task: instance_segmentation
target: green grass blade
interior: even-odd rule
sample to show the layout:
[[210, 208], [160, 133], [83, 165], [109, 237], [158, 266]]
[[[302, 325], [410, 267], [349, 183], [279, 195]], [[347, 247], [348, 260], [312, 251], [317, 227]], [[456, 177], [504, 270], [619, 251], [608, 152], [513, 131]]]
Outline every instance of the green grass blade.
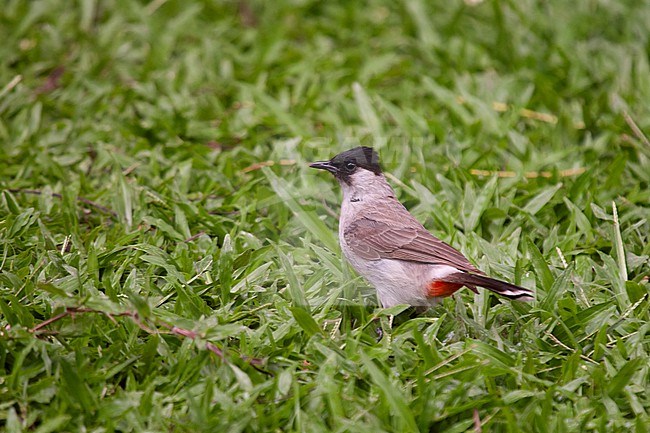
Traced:
[[[464, 215], [464, 227], [467, 232], [475, 230], [481, 217], [490, 204], [490, 202], [497, 188], [497, 177], [491, 177], [488, 181], [481, 189], [480, 193], [476, 197], [469, 200], [466, 199], [463, 203]], [[470, 186], [466, 184], [466, 188], [470, 188]]]
[[628, 279], [628, 274], [625, 254], [618, 215], [617, 207], [615, 202], [612, 202], [613, 222], [613, 229], [614, 237], [613, 241], [615, 254], [619, 268], [620, 276], [623, 281], [623, 285]]
[[383, 394], [394, 413], [393, 414], [398, 425], [400, 425], [400, 431], [409, 432], [419, 432], [414, 416], [405, 400], [401, 391], [396, 388], [367, 355], [362, 352], [358, 352], [362, 363], [369, 374], [373, 382], [381, 389]]
[[544, 290], [548, 292], [553, 284], [554, 278], [546, 261], [539, 250], [533, 242], [527, 236], [526, 240], [527, 250], [529, 254], [536, 274]]
[[310, 336], [317, 334], [322, 334], [322, 330], [321, 328], [314, 319], [309, 311], [301, 307], [292, 307], [291, 311], [294, 318], [301, 328]]
[[333, 251], [338, 250], [338, 243], [337, 238], [333, 233], [314, 212], [305, 210], [296, 200], [297, 195], [286, 181], [278, 177], [269, 169], [265, 167], [263, 171], [269, 181], [272, 188], [285, 205], [289, 208], [297, 219], [302, 223], [306, 230], [316, 237], [329, 249]]
[[647, 368], [647, 358], [635, 358], [625, 363], [623, 367], [619, 369], [615, 376], [609, 382], [607, 390], [610, 396], [614, 397], [618, 394], [631, 382], [633, 377], [637, 372], [641, 366], [645, 365]]
[[[0, 218], [0, 428], [13, 432], [81, 431], [276, 432], [548, 432], [597, 431], [646, 432], [650, 421], [647, 387], [650, 319], [650, 187], [650, 66], [647, 36], [649, 2], [371, 0], [367, 2], [142, 0], [62, 1], [3, 1], [0, 34]], [[425, 311], [403, 305], [381, 308], [375, 290], [345, 262], [336, 237], [341, 190], [333, 178], [304, 164], [359, 145], [374, 146], [397, 197], [429, 229], [460, 249], [486, 274], [536, 289], [536, 302], [528, 304], [462, 290]]]
[[[384, 138], [384, 136], [379, 118], [373, 107], [374, 105], [370, 99], [366, 92], [360, 84], [355, 82], [352, 86], [352, 88], [355, 100], [360, 117], [370, 132], [376, 140]], [[379, 147], [381, 147], [378, 143], [374, 143]]]
[[309, 309], [309, 305], [305, 297], [302, 287], [294, 270], [293, 263], [279, 247], [276, 250], [282, 264], [286, 278], [288, 282], [288, 286], [287, 288], [293, 302], [293, 305], [308, 309]]
[[543, 207], [547, 205], [557, 192], [562, 186], [562, 184], [558, 184], [546, 188], [539, 193], [530, 200], [528, 202], [521, 210], [525, 212], [534, 215], [538, 213]]

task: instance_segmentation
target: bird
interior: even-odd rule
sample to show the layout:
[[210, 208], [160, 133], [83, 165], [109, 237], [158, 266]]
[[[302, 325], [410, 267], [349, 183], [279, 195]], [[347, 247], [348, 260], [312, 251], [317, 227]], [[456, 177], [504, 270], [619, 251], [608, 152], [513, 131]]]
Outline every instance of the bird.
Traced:
[[401, 203], [383, 173], [377, 152], [371, 147], [363, 146], [351, 149], [338, 154], [329, 160], [311, 163], [310, 167], [327, 171], [334, 175], [341, 187], [343, 196], [339, 224], [339, 240], [342, 252], [353, 268], [375, 288], [381, 305], [385, 308], [403, 304], [418, 307], [431, 307], [442, 299], [453, 294], [464, 286], [478, 294], [477, 287], [482, 287], [511, 300], [530, 301], [534, 299], [532, 290], [490, 277], [473, 265], [462, 253], [429, 232]]

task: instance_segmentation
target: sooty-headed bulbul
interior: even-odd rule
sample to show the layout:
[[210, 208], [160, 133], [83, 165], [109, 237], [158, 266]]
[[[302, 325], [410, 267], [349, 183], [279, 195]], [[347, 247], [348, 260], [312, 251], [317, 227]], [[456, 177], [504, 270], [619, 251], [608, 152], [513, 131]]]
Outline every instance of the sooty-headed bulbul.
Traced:
[[381, 171], [378, 154], [370, 147], [357, 147], [339, 154], [329, 160], [310, 164], [313, 168], [326, 170], [333, 174], [342, 188], [343, 196], [339, 225], [339, 240], [343, 253], [354, 269], [373, 285], [384, 308], [404, 303], [414, 306], [431, 306], [441, 298], [449, 296], [464, 286], [477, 293], [477, 287], [482, 287], [510, 299], [524, 301], [533, 300], [532, 290], [488, 277], [473, 265], [460, 252], [431, 234], [397, 199], [394, 192]]

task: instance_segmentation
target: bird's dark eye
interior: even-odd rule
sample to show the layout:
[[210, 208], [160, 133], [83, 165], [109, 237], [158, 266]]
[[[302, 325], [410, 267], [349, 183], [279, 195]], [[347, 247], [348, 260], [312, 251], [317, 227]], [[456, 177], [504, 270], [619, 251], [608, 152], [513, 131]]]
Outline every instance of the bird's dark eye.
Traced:
[[356, 164], [354, 162], [350, 161], [349, 161], [345, 163], [345, 166], [348, 171], [352, 171], [356, 168]]

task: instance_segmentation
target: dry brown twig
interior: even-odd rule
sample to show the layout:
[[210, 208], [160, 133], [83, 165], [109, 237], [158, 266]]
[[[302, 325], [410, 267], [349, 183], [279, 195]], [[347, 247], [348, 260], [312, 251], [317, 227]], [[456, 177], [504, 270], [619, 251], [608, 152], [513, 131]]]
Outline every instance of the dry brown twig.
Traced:
[[475, 433], [482, 433], [482, 426], [480, 416], [478, 411], [479, 410], [475, 408], [473, 409], [473, 413], [474, 429]]
[[[516, 172], [512, 171], [497, 171], [473, 169], [469, 169], [472, 175], [489, 177], [495, 175], [501, 178], [512, 178], [520, 175]], [[557, 171], [558, 177], [567, 177], [579, 175], [585, 172], [587, 168], [581, 167], [575, 168]], [[525, 172], [524, 177], [531, 179], [542, 177], [543, 178], [549, 178], [553, 177], [554, 173], [549, 171], [543, 171], [539, 172]]]
[[188, 243], [193, 241], [197, 239], [201, 236], [207, 233], [204, 231], [199, 231], [199, 232], [186, 239], [182, 242], [187, 243]]
[[[550, 332], [545, 332], [546, 335], [558, 346], [570, 352], [574, 352], [575, 350], [565, 344], [561, 341], [554, 335]], [[592, 363], [597, 365], [599, 363], [592, 359], [582, 354], [580, 354], [580, 358], [584, 360]]]
[[[131, 311], [127, 311], [119, 313], [109, 313], [99, 310], [82, 307], [67, 307], [64, 311], [44, 321], [30, 329], [31, 333], [37, 336], [50, 333], [44, 331], [44, 328], [66, 317], [81, 313], [103, 314], [116, 324], [115, 317], [128, 317], [141, 329], [149, 334], [160, 334], [159, 329], [150, 327], [143, 323], [137, 312]], [[172, 334], [193, 340], [203, 338], [200, 334], [194, 331], [183, 328], [158, 320], [158, 326], [165, 328]], [[225, 361], [225, 354], [218, 346], [211, 342], [206, 341], [205, 348]], [[241, 359], [255, 367], [264, 366], [264, 360], [241, 355]]]
[[626, 122], [636, 137], [647, 146], [650, 147], [650, 141], [629, 114], [624, 110], [623, 115]]
[[[531, 119], [551, 124], [557, 124], [558, 120], [557, 116], [551, 114], [539, 112], [524, 108], [521, 108], [519, 111], [520, 116]], [[507, 104], [502, 102], [493, 102], [492, 107], [495, 111], [500, 112], [505, 112], [512, 108]], [[463, 103], [464, 101], [460, 102]]]
[[[277, 162], [271, 160], [263, 161], [251, 165], [241, 170], [243, 173], [247, 173], [253, 171], [261, 169], [263, 167], [267, 167], [274, 166]], [[296, 164], [295, 160], [282, 159], [277, 163], [282, 166], [291, 166]]]

